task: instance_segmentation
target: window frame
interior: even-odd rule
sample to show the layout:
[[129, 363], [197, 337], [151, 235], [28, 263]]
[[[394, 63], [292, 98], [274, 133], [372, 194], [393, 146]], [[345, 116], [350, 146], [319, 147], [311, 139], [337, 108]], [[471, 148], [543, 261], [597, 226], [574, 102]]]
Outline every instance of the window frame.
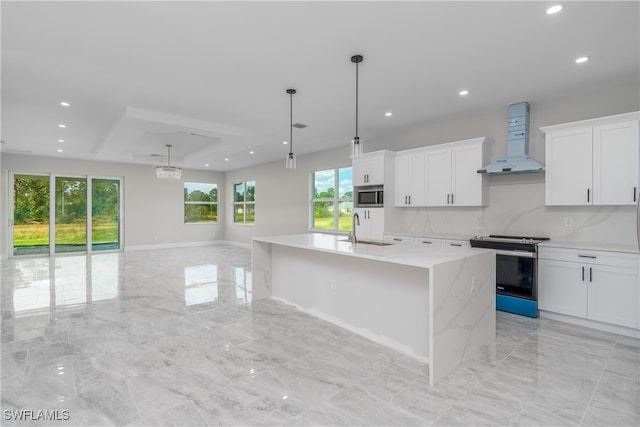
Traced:
[[[339, 207], [341, 202], [352, 202], [352, 212], [354, 208], [353, 203], [353, 167], [349, 165], [311, 171], [310, 177], [310, 206], [309, 227], [309, 231], [337, 234], [348, 234], [350, 230], [339, 230], [339, 214], [340, 210]], [[315, 198], [315, 173], [332, 170], [334, 174], [334, 198]], [[328, 202], [333, 203], [333, 222], [334, 226], [333, 229], [315, 228], [315, 203], [319, 202]], [[351, 189], [352, 197], [340, 197], [340, 170], [344, 169], [351, 169], [352, 181]]]
[[[256, 196], [255, 198], [256, 190], [256, 180], [245, 180], [245, 181], [233, 183], [233, 210], [232, 214], [233, 218], [233, 224], [238, 225], [251, 226], [255, 226]], [[253, 205], [253, 222], [247, 222], [247, 205]], [[241, 206], [243, 211], [243, 221], [241, 222], [237, 221], [236, 210], [236, 206]], [[237, 198], [238, 194], [235, 188], [239, 185], [243, 185], [243, 200], [238, 202]], [[247, 196], [249, 185], [247, 185], [251, 183], [254, 190], [253, 195], [253, 200], [247, 200]]]
[[[206, 182], [184, 181], [183, 184], [183, 205], [184, 209], [183, 214], [183, 220], [185, 225], [200, 225], [215, 224], [219, 223], [219, 185], [216, 183]], [[216, 192], [216, 202], [198, 201], [187, 201], [184, 192], [187, 184], [208, 185], [215, 186]], [[186, 212], [186, 205], [199, 205], [216, 206], [216, 219], [213, 221], [205, 221], [191, 222], [187, 221]]]

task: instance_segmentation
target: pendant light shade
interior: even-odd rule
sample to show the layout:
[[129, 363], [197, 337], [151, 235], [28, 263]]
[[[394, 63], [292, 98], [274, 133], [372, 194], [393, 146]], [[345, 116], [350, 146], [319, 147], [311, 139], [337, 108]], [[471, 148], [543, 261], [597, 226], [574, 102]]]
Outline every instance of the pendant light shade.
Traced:
[[355, 55], [351, 57], [351, 62], [356, 63], [356, 84], [355, 89], [356, 99], [355, 130], [355, 136], [352, 141], [351, 157], [354, 158], [362, 157], [364, 152], [363, 148], [363, 144], [360, 140], [358, 133], [358, 64], [363, 61], [363, 55]]
[[293, 125], [292, 106], [292, 96], [296, 93], [296, 89], [287, 89], [286, 91], [290, 96], [290, 130], [289, 149], [289, 153], [286, 159], [285, 165], [287, 169], [296, 169], [296, 157], [293, 153], [292, 145], [293, 141], [292, 134]]
[[169, 180], [179, 180], [181, 177], [181, 169], [177, 167], [170, 166], [170, 150], [172, 145], [168, 144], [166, 145], [168, 154], [167, 157], [168, 161], [166, 166], [160, 166], [156, 167], [156, 176], [158, 179]]

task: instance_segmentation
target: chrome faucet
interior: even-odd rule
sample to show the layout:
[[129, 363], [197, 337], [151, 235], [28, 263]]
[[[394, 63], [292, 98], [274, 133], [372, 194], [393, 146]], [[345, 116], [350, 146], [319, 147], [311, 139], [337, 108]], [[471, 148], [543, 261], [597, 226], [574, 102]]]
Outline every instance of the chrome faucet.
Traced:
[[356, 222], [359, 227], [360, 224], [359, 217], [358, 213], [353, 213], [352, 220], [352, 229], [350, 233], [348, 239], [354, 244], [358, 243], [357, 242], [356, 233]]

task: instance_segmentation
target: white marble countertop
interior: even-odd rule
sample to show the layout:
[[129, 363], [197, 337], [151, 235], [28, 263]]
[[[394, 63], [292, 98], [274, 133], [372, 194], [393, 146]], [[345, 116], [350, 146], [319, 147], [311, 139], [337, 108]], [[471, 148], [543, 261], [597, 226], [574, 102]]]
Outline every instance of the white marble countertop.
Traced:
[[347, 237], [317, 233], [259, 237], [253, 237], [254, 241], [325, 252], [368, 259], [424, 268], [430, 268], [435, 265], [463, 259], [476, 254], [492, 250], [476, 248], [433, 247], [410, 243], [392, 244], [385, 246], [381, 246], [359, 243], [355, 245], [348, 241], [344, 241]]
[[564, 241], [550, 240], [539, 244], [539, 247], [547, 247], [560, 248], [584, 250], [608, 251], [615, 252], [632, 253], [636, 254], [640, 253], [637, 245], [629, 244], [616, 244], [596, 242], [582, 242]]

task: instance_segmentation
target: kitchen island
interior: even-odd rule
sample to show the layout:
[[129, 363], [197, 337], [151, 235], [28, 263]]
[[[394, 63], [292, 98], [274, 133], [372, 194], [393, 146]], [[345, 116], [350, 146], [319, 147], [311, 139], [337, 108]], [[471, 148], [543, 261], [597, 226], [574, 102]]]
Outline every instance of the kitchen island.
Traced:
[[304, 311], [404, 353], [429, 363], [429, 381], [432, 385], [443, 378], [464, 360], [470, 358], [495, 344], [495, 251], [475, 248], [431, 247], [410, 243], [392, 244], [383, 246], [345, 241], [344, 236], [311, 233], [307, 234], [253, 238], [252, 246], [253, 300], [271, 298], [292, 304]]

